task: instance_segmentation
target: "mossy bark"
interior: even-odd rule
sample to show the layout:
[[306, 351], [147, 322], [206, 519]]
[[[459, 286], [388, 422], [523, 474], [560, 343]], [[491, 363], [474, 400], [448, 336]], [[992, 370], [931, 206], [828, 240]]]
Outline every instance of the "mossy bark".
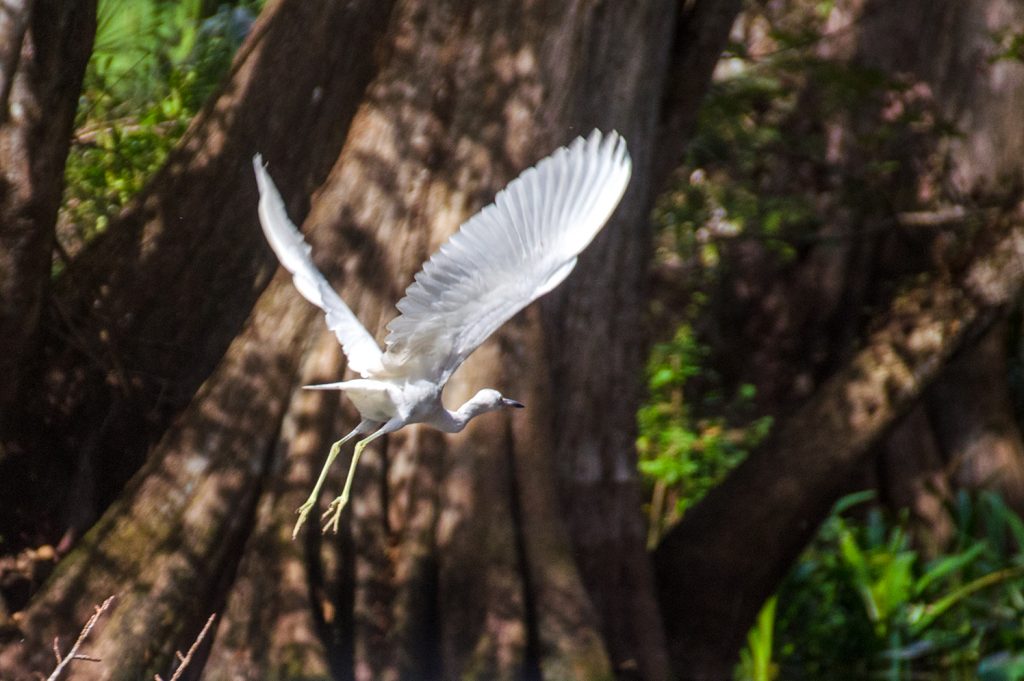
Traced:
[[[329, 630], [335, 609], [324, 593], [322, 572], [308, 568], [319, 563], [320, 532], [306, 532], [305, 541], [292, 541], [291, 529], [296, 509], [306, 498], [317, 473], [317, 465], [338, 429], [345, 430], [338, 418], [338, 394], [298, 390], [293, 393], [273, 450], [269, 481], [256, 509], [255, 525], [242, 553], [243, 557], [230, 589], [216, 631], [216, 637], [201, 675], [210, 681], [282, 681], [288, 679], [332, 679], [331, 667], [339, 662]], [[300, 384], [314, 383], [341, 374], [343, 368], [333, 334], [320, 334], [317, 342], [304, 361]], [[347, 678], [342, 672], [335, 678]], [[337, 485], [337, 474], [331, 480]]]
[[175, 426], [159, 444], [121, 497], [63, 561], [23, 614], [24, 638], [0, 652], [0, 670], [6, 677], [22, 678], [51, 664], [51, 641], [72, 639], [94, 605], [112, 594], [117, 601], [89, 640], [89, 653], [105, 662], [76, 668], [77, 679], [140, 679], [168, 673], [176, 649], [185, 650], [211, 612], [220, 608], [223, 587], [233, 574], [241, 547], [250, 530], [254, 512], [294, 378], [294, 372], [315, 313], [301, 304], [288, 276], [279, 276], [271, 285], [213, 376], [209, 379]]

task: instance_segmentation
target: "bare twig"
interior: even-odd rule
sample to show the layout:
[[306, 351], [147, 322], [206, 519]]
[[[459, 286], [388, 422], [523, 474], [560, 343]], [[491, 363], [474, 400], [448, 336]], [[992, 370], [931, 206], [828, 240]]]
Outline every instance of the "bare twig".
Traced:
[[110, 595], [101, 605], [96, 607], [95, 611], [81, 631], [76, 641], [66, 656], [62, 657], [59, 651], [59, 643], [57, 638], [54, 639], [53, 648], [57, 663], [56, 667], [46, 681], [56, 681], [63, 670], [71, 661], [80, 660], [96, 662], [100, 661], [98, 658], [78, 653], [80, 647], [91, 632], [100, 617], [107, 611], [115, 597]]
[[[175, 652], [180, 664], [172, 676], [169, 681], [178, 681], [194, 655], [199, 646], [206, 636], [216, 617], [216, 613], [211, 614], [206, 623], [189, 649], [186, 655], [182, 656], [180, 651]], [[160, 674], [154, 676], [155, 681], [164, 681]]]

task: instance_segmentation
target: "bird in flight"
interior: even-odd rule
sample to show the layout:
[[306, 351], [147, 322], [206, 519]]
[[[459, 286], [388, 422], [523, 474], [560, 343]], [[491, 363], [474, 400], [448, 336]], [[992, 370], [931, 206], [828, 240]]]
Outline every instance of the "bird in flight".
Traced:
[[441, 397], [446, 382], [463, 361], [498, 328], [528, 304], [559, 285], [574, 268], [578, 256], [602, 228], [621, 199], [631, 176], [631, 162], [624, 140], [615, 132], [605, 135], [595, 129], [586, 139], [581, 137], [529, 168], [497, 194], [494, 201], [471, 218], [427, 261], [397, 305], [400, 314], [388, 324], [384, 351], [313, 264], [310, 247], [286, 214], [283, 202], [258, 154], [252, 158], [260, 195], [258, 213], [265, 236], [301, 295], [324, 311], [328, 328], [334, 332], [346, 356], [348, 366], [362, 378], [306, 387], [310, 389], [343, 391], [359, 411], [362, 421], [349, 433], [334, 443], [309, 498], [298, 510], [294, 539], [317, 501], [329, 469], [345, 443], [358, 435], [344, 489], [323, 514], [323, 531], [337, 531], [360, 456], [369, 442], [412, 423], [425, 423], [446, 432], [460, 432], [475, 416], [508, 407], [524, 407], [493, 389], [482, 389], [454, 412], [444, 407]]

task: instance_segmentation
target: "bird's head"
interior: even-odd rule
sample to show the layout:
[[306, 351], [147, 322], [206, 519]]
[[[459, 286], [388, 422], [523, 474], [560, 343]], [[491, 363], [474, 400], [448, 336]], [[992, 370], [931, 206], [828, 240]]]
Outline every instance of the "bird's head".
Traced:
[[524, 408], [525, 405], [515, 400], [504, 397], [499, 391], [492, 389], [483, 389], [478, 392], [463, 406], [463, 410], [465, 410], [474, 416], [488, 412], [510, 407], [513, 408]]

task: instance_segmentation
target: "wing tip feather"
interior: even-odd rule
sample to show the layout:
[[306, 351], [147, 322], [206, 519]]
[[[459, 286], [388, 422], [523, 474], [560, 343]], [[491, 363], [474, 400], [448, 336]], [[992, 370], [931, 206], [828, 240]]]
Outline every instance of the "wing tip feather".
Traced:
[[[400, 315], [387, 324], [385, 363], [396, 367], [411, 359], [413, 352], [423, 353], [424, 334], [436, 334], [442, 326], [446, 328], [445, 316], [454, 310], [448, 309], [463, 299], [444, 295], [451, 286], [447, 279], [459, 279], [476, 273], [459, 269], [464, 261], [472, 271], [488, 266], [496, 254], [479, 249], [483, 246], [507, 246], [520, 257], [530, 257], [530, 252], [550, 247], [543, 225], [519, 224], [525, 222], [563, 221], [584, 222], [588, 228], [579, 229], [561, 245], [568, 258], [552, 271], [546, 288], [534, 291], [533, 299], [557, 285], [572, 270], [576, 257], [608, 221], [629, 184], [632, 164], [625, 139], [615, 128], [606, 133], [595, 127], [585, 138], [581, 135], [524, 171], [495, 195], [494, 200], [464, 224], [424, 265], [397, 305]], [[456, 350], [440, 352], [439, 358], [462, 360], [469, 349], [460, 347]], [[509, 228], [510, 221], [520, 240], [518, 246], [513, 238], [496, 239], [497, 230]], [[538, 216], [537, 206], [519, 204], [539, 200], [544, 203]], [[468, 340], [457, 334], [449, 340], [456, 345]], [[439, 256], [452, 265], [433, 262]], [[444, 375], [452, 367], [436, 367]]]

